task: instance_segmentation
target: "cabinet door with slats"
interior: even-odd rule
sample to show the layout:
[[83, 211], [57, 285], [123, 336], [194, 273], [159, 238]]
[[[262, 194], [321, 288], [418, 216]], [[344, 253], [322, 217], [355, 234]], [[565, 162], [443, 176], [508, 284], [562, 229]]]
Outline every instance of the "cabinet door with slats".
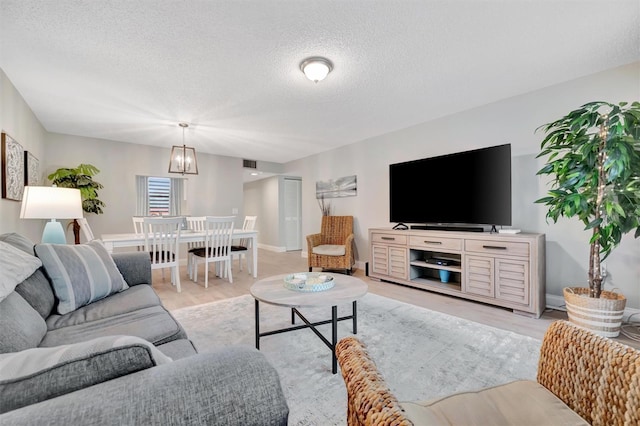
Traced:
[[477, 295], [489, 297], [494, 297], [494, 259], [477, 256], [465, 256], [465, 285], [464, 292]]

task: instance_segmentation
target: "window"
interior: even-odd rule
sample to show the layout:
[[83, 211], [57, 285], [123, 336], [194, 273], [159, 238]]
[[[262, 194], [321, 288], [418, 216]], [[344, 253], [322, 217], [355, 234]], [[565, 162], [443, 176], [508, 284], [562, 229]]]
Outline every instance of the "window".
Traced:
[[147, 178], [148, 202], [148, 215], [153, 216], [165, 216], [170, 214], [171, 178], [151, 177]]
[[154, 177], [142, 176], [136, 176], [137, 201], [136, 206], [136, 216], [180, 216], [184, 210], [184, 178], [178, 178]]

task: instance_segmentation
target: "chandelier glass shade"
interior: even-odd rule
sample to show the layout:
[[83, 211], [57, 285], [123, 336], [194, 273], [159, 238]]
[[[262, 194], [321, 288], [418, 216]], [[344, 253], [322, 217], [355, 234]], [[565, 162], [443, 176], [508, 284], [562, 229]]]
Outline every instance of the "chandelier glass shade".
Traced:
[[185, 141], [185, 130], [189, 125], [186, 123], [179, 123], [179, 126], [182, 127], [183, 133], [183, 144], [180, 146], [174, 145], [171, 151], [169, 167], [168, 173], [193, 174], [198, 175], [198, 169], [195, 148], [186, 146]]

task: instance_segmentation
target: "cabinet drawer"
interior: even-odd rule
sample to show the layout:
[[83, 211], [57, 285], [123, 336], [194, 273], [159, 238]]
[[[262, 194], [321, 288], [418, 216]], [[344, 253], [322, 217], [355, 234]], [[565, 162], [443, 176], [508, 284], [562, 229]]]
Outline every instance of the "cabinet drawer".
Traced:
[[410, 246], [413, 248], [426, 248], [426, 249], [439, 251], [443, 249], [450, 250], [454, 250], [458, 251], [462, 249], [462, 240], [460, 239], [426, 236], [410, 236]]
[[407, 235], [401, 235], [381, 233], [372, 233], [371, 237], [372, 243], [378, 243], [393, 244], [406, 245], [407, 241]]
[[529, 256], [529, 244], [525, 242], [492, 241], [488, 240], [465, 240], [465, 251], [479, 253], [496, 255], [500, 254], [520, 256]]

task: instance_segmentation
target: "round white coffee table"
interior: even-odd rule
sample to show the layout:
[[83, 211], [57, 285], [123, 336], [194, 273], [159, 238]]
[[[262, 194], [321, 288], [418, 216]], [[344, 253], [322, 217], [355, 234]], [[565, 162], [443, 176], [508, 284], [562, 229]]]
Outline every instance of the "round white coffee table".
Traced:
[[[267, 336], [306, 328], [310, 328], [325, 344], [332, 352], [332, 373], [337, 374], [337, 359], [335, 355], [335, 347], [337, 343], [337, 322], [345, 320], [353, 319], [353, 333], [357, 335], [357, 300], [366, 294], [368, 290], [367, 284], [360, 279], [349, 275], [326, 273], [334, 279], [335, 285], [331, 289], [314, 292], [305, 292], [287, 289], [284, 285], [284, 279], [286, 274], [269, 277], [258, 281], [251, 286], [250, 291], [255, 300], [255, 320], [256, 348], [260, 349], [260, 338]], [[299, 317], [305, 324], [285, 328], [260, 333], [259, 308], [259, 302], [291, 308], [291, 323], [295, 325], [295, 316]], [[312, 323], [300, 313], [299, 308], [325, 307], [330, 305], [332, 312], [331, 319]], [[352, 314], [348, 316], [338, 317], [337, 312], [337, 305], [346, 302], [352, 302]], [[331, 342], [318, 330], [315, 326], [332, 323]]]

